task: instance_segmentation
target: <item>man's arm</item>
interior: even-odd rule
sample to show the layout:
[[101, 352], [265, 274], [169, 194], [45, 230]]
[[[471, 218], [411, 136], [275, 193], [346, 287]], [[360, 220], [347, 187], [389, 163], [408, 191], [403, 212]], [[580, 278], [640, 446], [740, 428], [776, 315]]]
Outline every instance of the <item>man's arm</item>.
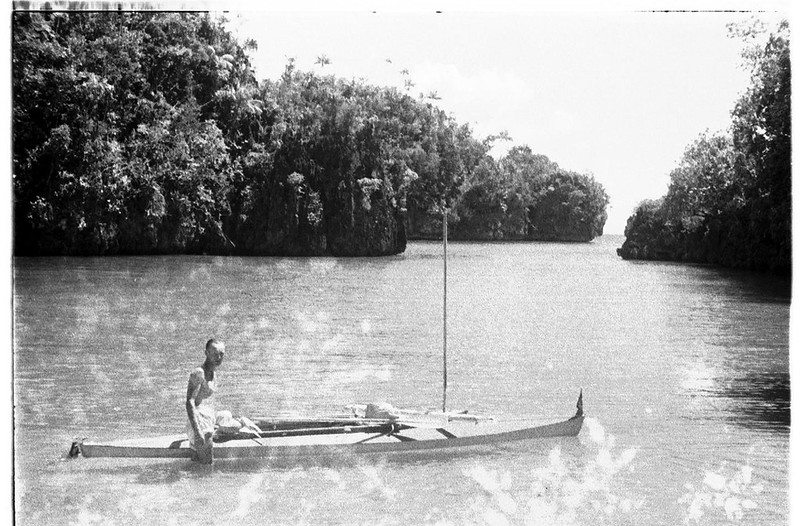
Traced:
[[200, 431], [196, 415], [196, 399], [203, 381], [198, 379], [196, 374], [193, 372], [190, 376], [188, 383], [187, 389], [186, 408], [188, 417], [196, 436], [203, 438], [204, 441], [205, 439]]

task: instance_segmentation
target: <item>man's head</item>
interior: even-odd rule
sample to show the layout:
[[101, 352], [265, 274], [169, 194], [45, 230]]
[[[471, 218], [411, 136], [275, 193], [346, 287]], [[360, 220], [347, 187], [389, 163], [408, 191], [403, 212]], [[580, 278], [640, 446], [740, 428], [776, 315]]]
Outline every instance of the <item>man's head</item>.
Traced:
[[207, 361], [215, 366], [221, 365], [225, 352], [225, 343], [212, 338], [207, 342], [205, 350]]

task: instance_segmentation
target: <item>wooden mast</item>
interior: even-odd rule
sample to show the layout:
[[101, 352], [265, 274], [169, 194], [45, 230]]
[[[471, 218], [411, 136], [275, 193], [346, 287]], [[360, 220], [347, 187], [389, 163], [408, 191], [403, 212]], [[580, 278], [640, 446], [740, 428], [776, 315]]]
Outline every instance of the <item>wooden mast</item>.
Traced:
[[447, 207], [443, 206], [443, 284], [443, 390], [442, 413], [446, 412], [447, 384]]

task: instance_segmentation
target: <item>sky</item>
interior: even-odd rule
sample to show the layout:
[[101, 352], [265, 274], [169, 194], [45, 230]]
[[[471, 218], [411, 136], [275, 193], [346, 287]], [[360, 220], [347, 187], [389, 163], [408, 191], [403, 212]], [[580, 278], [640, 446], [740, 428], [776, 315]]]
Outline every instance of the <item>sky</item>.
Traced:
[[[462, 123], [469, 123], [478, 138], [506, 130], [512, 139], [506, 147], [524, 143], [569, 170], [592, 174], [611, 197], [605, 234], [622, 234], [628, 217], [640, 201], [665, 195], [671, 173], [688, 145], [703, 132], [723, 132], [730, 126], [730, 112], [749, 83], [749, 73], [742, 66], [743, 41], [729, 37], [728, 24], [758, 18], [775, 21], [775, 14], [720, 12], [636, 12], [629, 10], [590, 12], [585, 10], [549, 11], [502, 9], [445, 10], [440, 13], [427, 9], [373, 11], [369, 9], [277, 10], [229, 10], [229, 27], [239, 39], [253, 38], [259, 47], [251, 56], [258, 79], [279, 77], [291, 56], [298, 68], [403, 88], [406, 78], [415, 83], [409, 94], [436, 92], [441, 99], [436, 103]], [[323, 68], [315, 62], [321, 54], [328, 57], [331, 63]], [[492, 153], [502, 156], [503, 148]]]

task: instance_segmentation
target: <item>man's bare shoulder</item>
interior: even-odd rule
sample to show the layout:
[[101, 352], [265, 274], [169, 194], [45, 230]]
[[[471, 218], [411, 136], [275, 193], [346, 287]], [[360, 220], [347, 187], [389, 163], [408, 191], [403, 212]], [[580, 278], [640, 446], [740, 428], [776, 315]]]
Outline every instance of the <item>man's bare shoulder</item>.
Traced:
[[203, 368], [199, 366], [193, 370], [190, 374], [189, 381], [192, 382], [203, 382], [205, 374]]

